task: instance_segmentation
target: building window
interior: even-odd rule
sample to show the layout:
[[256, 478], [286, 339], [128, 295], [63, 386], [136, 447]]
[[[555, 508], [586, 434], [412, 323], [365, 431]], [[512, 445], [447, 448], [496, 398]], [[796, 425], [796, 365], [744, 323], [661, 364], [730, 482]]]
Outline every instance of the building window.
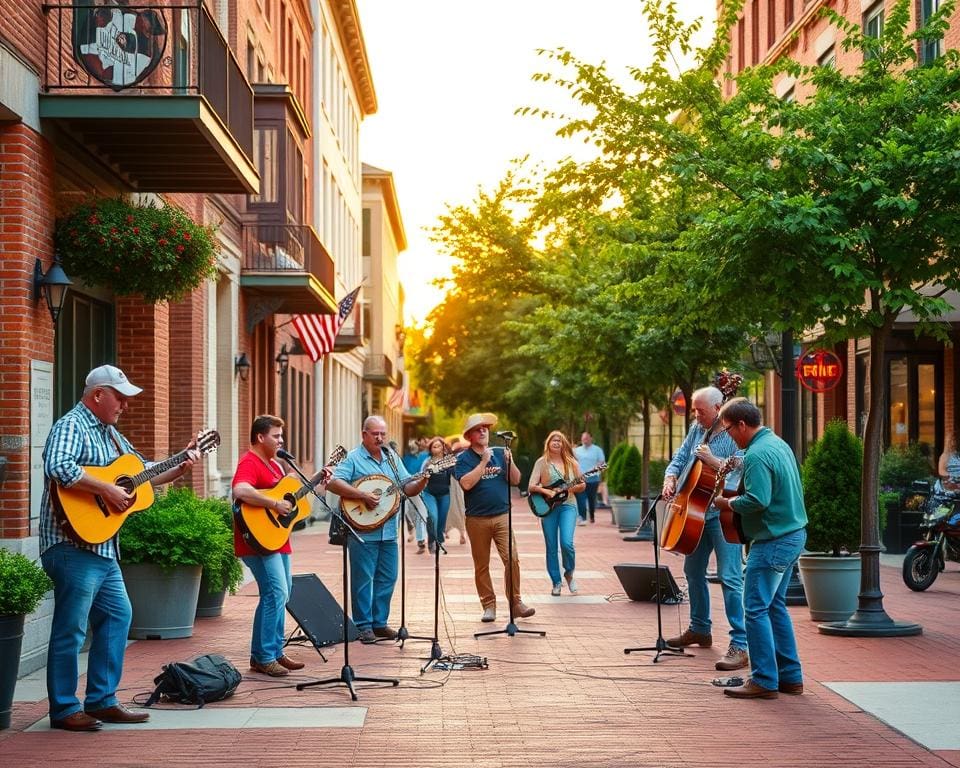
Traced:
[[794, 21], [794, 4], [795, 0], [785, 0], [784, 11], [784, 26], [786, 30]]
[[818, 66], [828, 68], [836, 68], [836, 59], [835, 48], [832, 44], [818, 59]]
[[250, 195], [251, 203], [276, 203], [278, 199], [278, 178], [279, 174], [278, 159], [278, 147], [279, 133], [277, 128], [255, 128], [254, 135], [254, 159], [255, 165], [261, 178], [261, 191], [259, 195]]
[[[931, 40], [925, 39], [921, 41], [921, 64], [929, 63], [939, 57], [942, 53], [942, 41], [937, 39]], [[935, 12], [939, 10], [940, 0], [921, 0], [921, 13], [920, 26], [923, 26]]]
[[877, 38], [882, 36], [884, 24], [884, 8], [882, 0], [869, 9], [864, 15], [863, 31], [866, 36]]
[[759, 7], [759, 0], [752, 0], [751, 7], [751, 33], [752, 63], [756, 65], [760, 60], [760, 30]]
[[919, 443], [927, 445], [932, 456], [936, 456], [939, 449], [938, 435], [942, 434], [942, 372], [939, 358], [928, 353], [898, 354], [888, 356], [887, 369], [888, 404], [887, 435], [887, 446], [904, 446], [910, 443]]
[[737, 29], [738, 62], [738, 72], [743, 70], [746, 66], [745, 61], [745, 36], [744, 19], [740, 18], [738, 22]]
[[776, 0], [768, 0], [767, 7], [767, 47], [770, 48], [774, 45], [776, 38]]

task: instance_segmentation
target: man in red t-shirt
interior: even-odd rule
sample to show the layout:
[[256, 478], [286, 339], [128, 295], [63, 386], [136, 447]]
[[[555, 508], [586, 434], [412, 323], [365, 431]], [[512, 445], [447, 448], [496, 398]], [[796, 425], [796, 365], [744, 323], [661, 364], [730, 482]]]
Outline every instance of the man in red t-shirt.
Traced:
[[[288, 671], [304, 668], [304, 663], [288, 658], [283, 652], [285, 638], [284, 631], [285, 609], [292, 588], [291, 561], [292, 549], [289, 538], [279, 550], [268, 553], [258, 551], [245, 541], [235, 524], [234, 529], [234, 550], [255, 576], [259, 589], [259, 602], [255, 612], [252, 634], [250, 670], [274, 676], [284, 676]], [[283, 514], [291, 511], [293, 505], [286, 499], [276, 500], [258, 491], [272, 488], [286, 476], [285, 470], [276, 458], [277, 453], [283, 446], [283, 419], [269, 415], [260, 415], [252, 423], [250, 438], [251, 447], [239, 461], [232, 483], [233, 496], [235, 501]]]

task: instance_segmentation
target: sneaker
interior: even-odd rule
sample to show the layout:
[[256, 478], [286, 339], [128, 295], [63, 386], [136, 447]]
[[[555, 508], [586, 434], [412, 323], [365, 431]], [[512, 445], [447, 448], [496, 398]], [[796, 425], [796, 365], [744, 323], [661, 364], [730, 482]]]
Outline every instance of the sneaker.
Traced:
[[417, 542], [418, 544], [418, 548], [416, 554], [422, 554], [424, 553], [426, 549], [426, 545], [424, 541], [421, 540]]
[[578, 591], [578, 586], [572, 572], [564, 573], [564, 577], [567, 583], [569, 590], [571, 594], [576, 594]]
[[251, 658], [250, 667], [252, 671], [269, 675], [275, 677], [288, 675], [290, 671], [275, 660], [265, 663], [260, 663]]
[[587, 521], [583, 518], [579, 518], [578, 516], [577, 525], [579, 526], [583, 526], [587, 524]]
[[362, 644], [372, 644], [377, 642], [377, 638], [372, 629], [366, 628], [367, 629], [360, 630], [358, 638]]
[[561, 584], [558, 583], [553, 585], [551, 592], [551, 596], [561, 596]]
[[533, 616], [537, 611], [532, 607], [527, 606], [521, 601], [514, 606], [514, 616], [520, 618], [527, 618]]
[[384, 626], [382, 627], [374, 627], [372, 631], [377, 638], [383, 638], [391, 640], [397, 640], [398, 634], [395, 630], [388, 626]]
[[294, 660], [282, 654], [276, 661], [282, 666], [289, 670], [297, 670], [305, 668], [305, 663]]
[[481, 619], [482, 622], [492, 622], [496, 620], [496, 610], [495, 606], [485, 607]]
[[746, 650], [733, 645], [730, 645], [725, 654], [720, 660], [716, 662], [715, 668], [720, 671], [731, 671], [747, 667], [749, 663], [748, 654]]
[[674, 648], [683, 648], [692, 645], [698, 645], [704, 648], [709, 648], [712, 644], [712, 635], [708, 633], [706, 634], [695, 632], [690, 629], [688, 629], [678, 637], [672, 638], [667, 640], [667, 644]]

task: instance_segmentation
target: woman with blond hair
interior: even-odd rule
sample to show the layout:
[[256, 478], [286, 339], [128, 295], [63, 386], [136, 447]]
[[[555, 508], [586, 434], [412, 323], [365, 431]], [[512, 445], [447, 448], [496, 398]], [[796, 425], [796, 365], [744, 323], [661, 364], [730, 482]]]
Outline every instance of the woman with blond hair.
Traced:
[[563, 576], [572, 595], [577, 592], [577, 584], [574, 577], [575, 565], [574, 535], [578, 513], [574, 494], [584, 490], [585, 484], [580, 475], [579, 467], [570, 442], [562, 432], [556, 430], [547, 435], [542, 456], [538, 458], [531, 472], [528, 488], [529, 492], [541, 494], [548, 502], [556, 496], [558, 491], [549, 487], [559, 481], [568, 484], [567, 497], [540, 519], [546, 547], [546, 567], [552, 582], [552, 596], [560, 596], [562, 587], [560, 565], [562, 560]]

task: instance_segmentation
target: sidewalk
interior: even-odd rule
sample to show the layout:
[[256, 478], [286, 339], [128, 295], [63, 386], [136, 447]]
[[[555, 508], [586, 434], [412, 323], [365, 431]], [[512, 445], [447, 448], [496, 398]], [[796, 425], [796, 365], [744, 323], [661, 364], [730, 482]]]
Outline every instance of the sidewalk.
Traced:
[[[834, 638], [819, 634], [805, 607], [792, 608], [805, 674], [804, 696], [782, 696], [774, 701], [734, 701], [712, 684], [715, 663], [727, 646], [719, 584], [713, 586], [714, 648], [692, 650], [696, 658], [663, 658], [655, 665], [651, 653], [623, 654], [624, 647], [653, 645], [657, 637], [655, 604], [627, 601], [612, 566], [619, 562], [653, 563], [652, 544], [624, 542], [603, 509], [596, 524], [576, 528], [578, 596], [551, 597], [538, 522], [518, 499], [513, 517], [521, 559], [523, 599], [538, 612], [517, 626], [548, 634], [474, 638], [472, 633], [506, 626], [506, 606], [501, 597], [497, 623], [481, 624], [468, 545], [460, 546], [456, 532], [441, 563], [440, 645], [444, 654], [474, 654], [485, 658], [490, 668], [420, 673], [431, 643], [409, 640], [405, 644], [349, 645], [349, 659], [356, 675], [398, 678], [399, 688], [358, 683], [357, 703], [341, 685], [294, 690], [296, 683], [338, 676], [343, 662], [342, 645], [325, 647], [326, 665], [311, 645], [289, 649], [290, 655], [308, 663], [304, 671], [279, 680], [248, 672], [249, 633], [257, 595], [254, 583], [228, 599], [222, 617], [197, 620], [191, 639], [132, 642], [127, 653], [121, 699], [143, 701], [163, 664], [210, 652], [224, 653], [245, 674], [234, 698], [196, 710], [154, 706], [148, 726], [105, 726], [101, 732], [76, 734], [49, 730], [42, 673], [20, 681], [11, 729], [0, 732], [0, 764], [6, 768], [110, 766], [188, 766], [229, 764], [247, 766], [429, 766], [487, 768], [503, 766], [825, 766], [840, 760], [855, 766], [960, 766], [960, 570], [954, 562], [926, 593], [912, 593], [903, 585], [895, 559], [885, 560], [880, 580], [890, 616], [923, 624], [922, 636], [890, 639]], [[433, 558], [406, 544], [406, 624], [412, 636], [433, 634]], [[340, 602], [340, 549], [328, 546], [324, 523], [294, 534], [294, 574], [315, 573]], [[687, 604], [663, 607], [664, 637], [686, 627]], [[683, 587], [682, 559], [666, 554], [663, 561]], [[399, 583], [390, 624], [400, 625]]]

